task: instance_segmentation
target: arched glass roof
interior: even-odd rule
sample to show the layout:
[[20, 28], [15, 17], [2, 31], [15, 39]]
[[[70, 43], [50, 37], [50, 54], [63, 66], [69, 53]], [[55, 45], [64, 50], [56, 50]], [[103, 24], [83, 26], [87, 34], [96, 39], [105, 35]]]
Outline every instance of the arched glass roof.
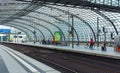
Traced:
[[120, 0], [88, 0], [86, 1], [91, 1], [89, 2], [100, 4], [113, 6], [119, 6], [120, 8]]
[[[102, 41], [104, 41], [104, 34], [106, 34], [107, 41], [110, 41], [111, 37], [110, 38], [111, 33], [115, 35], [120, 34], [120, 13], [118, 12], [112, 12], [108, 11], [100, 10], [97, 8], [76, 7], [62, 6], [46, 4], [41, 3], [43, 2], [37, 3], [26, 2], [18, 1], [0, 1], [0, 21], [1, 25], [4, 25], [16, 27], [17, 29], [21, 29], [23, 31], [28, 35], [30, 40], [33, 40], [36, 35], [36, 41], [38, 41], [42, 39], [52, 39], [54, 35], [54, 32], [59, 31], [61, 32], [62, 37], [62, 41], [68, 41], [70, 37], [70, 41], [72, 37], [70, 35], [69, 37], [69, 33], [72, 29], [72, 25], [73, 26], [74, 36], [74, 40], [77, 41], [89, 41], [90, 38], [94, 38], [94, 40], [97, 40], [98, 35], [99, 36], [99, 40]], [[102, 1], [104, 0], [99, 0], [99, 2], [95, 0], [86, 0], [94, 3], [98, 3], [102, 4], [108, 2], [112, 1], [112, 5], [110, 6], [120, 6], [118, 5], [119, 1], [117, 0], [111, 0], [104, 2]], [[106, 32], [106, 33], [103, 32], [103, 28], [105, 28]]]

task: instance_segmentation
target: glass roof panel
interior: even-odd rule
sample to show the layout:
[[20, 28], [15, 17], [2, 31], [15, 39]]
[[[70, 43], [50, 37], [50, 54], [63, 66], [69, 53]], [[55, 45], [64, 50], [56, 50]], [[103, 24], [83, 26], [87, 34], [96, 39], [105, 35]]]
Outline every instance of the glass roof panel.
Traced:
[[86, 0], [93, 3], [108, 5], [115, 6], [119, 6], [120, 8], [120, 0]]
[[[66, 7], [62, 6], [50, 5], [43, 6], [37, 9], [37, 7], [34, 12], [29, 13], [29, 10], [34, 10], [34, 5], [29, 8], [29, 4], [19, 4], [23, 2], [18, 1], [20, 2], [15, 1], [14, 3], [19, 3], [17, 4], [11, 5], [13, 4], [1, 5], [0, 3], [0, 14], [1, 18], [0, 20], [1, 24], [8, 21], [9, 20], [13, 20], [21, 22], [26, 24], [30, 26], [32, 26], [33, 23], [26, 21], [20, 19], [34, 20], [32, 21], [35, 22], [37, 26], [33, 26], [35, 27], [38, 29], [42, 30], [42, 31], [45, 35], [46, 38], [52, 38], [52, 36], [50, 32], [46, 29], [47, 27], [52, 33], [53, 35], [55, 31], [59, 31], [58, 27], [64, 32], [66, 40], [67, 38], [68, 40], [68, 34], [70, 30], [71, 32], [72, 23], [74, 21], [74, 28], [76, 32], [76, 33], [74, 32], [75, 37], [74, 37], [77, 42], [77, 36], [76, 38], [77, 34], [79, 38], [81, 41], [88, 41], [89, 39], [89, 38], [97, 36], [96, 35], [98, 30], [97, 29], [97, 24], [99, 25], [100, 35], [104, 34], [102, 30], [104, 26], [107, 31], [106, 35], [110, 35], [111, 32], [117, 33], [115, 32], [115, 28], [116, 27], [118, 31], [120, 31], [120, 13], [109, 12], [101, 11], [98, 13], [90, 9]], [[87, 0], [93, 3], [104, 4], [106, 5], [119, 6], [119, 0]], [[5, 3], [13, 2], [11, 0], [7, 1], [7, 0], [2, 1]], [[39, 35], [37, 35], [37, 37], [41, 36], [41, 32], [40, 34], [39, 30], [36, 30]], [[27, 7], [28, 9], [28, 13], [22, 10], [26, 9]], [[30, 27], [32, 31], [35, 28]], [[18, 25], [22, 25], [26, 27], [24, 24], [20, 24]], [[15, 20], [15, 17], [17, 17], [19, 18]], [[37, 25], [39, 24], [43, 25], [41, 26]], [[100, 38], [103, 38], [103, 36], [100, 36]], [[108, 19], [106, 18], [105, 17], [105, 16], [109, 18]], [[73, 21], [72, 20], [72, 15], [73, 17]], [[48, 22], [45, 22], [46, 20]], [[112, 26], [112, 22], [113, 22], [113, 24]], [[114, 27], [113, 25], [114, 25], [116, 26]], [[106, 37], [109, 38], [109, 36]], [[54, 24], [49, 24], [52, 23]], [[108, 20], [110, 19], [110, 21]], [[43, 21], [44, 19], [45, 21]], [[13, 23], [15, 23], [14, 21]], [[45, 26], [46, 28], [44, 28]], [[87, 35], [87, 39], [86, 37]], [[50, 7], [47, 7], [48, 6]], [[100, 13], [102, 14], [99, 14]], [[24, 16], [25, 15], [27, 16]], [[95, 33], [95, 36], [94, 35]]]

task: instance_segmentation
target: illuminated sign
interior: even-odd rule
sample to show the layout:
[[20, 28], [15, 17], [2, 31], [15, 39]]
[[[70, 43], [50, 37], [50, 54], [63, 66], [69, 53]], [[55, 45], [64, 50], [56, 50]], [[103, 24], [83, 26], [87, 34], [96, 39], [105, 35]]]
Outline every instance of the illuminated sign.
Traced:
[[61, 40], [61, 35], [60, 31], [57, 31], [54, 33], [55, 41], [57, 41], [57, 42]]
[[10, 33], [10, 29], [0, 29], [0, 33]]

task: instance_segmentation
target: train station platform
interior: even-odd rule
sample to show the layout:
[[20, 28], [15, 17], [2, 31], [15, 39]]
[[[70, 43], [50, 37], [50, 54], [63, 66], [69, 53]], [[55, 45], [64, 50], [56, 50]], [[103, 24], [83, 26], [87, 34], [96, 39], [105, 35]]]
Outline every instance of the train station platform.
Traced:
[[21, 43], [23, 44], [37, 46], [45, 47], [46, 48], [55, 49], [67, 51], [81, 53], [93, 55], [105, 57], [111, 58], [120, 59], [120, 52], [116, 52], [114, 49], [114, 47], [108, 47], [107, 45], [106, 50], [107, 51], [102, 51], [101, 48], [101, 46], [97, 47], [98, 46], [94, 46], [93, 49], [89, 49], [89, 46], [83, 45], [81, 45], [77, 46], [79, 45], [74, 45], [74, 48], [72, 48], [72, 45], [68, 46], [52, 45], [43, 45], [39, 43], [35, 43], [35, 44], [31, 42], [27, 42], [29, 43]]
[[29, 57], [23, 54], [12, 49], [2, 45], [0, 45], [0, 73], [62, 73], [58, 71], [40, 62], [36, 61], [36, 60]]

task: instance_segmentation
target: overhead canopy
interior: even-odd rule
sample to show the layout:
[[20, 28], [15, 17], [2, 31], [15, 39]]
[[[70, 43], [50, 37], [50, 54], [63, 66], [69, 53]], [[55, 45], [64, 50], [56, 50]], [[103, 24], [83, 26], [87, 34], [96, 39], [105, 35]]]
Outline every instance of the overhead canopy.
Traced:
[[119, 9], [120, 5], [120, 0], [16, 0], [18, 1], [31, 2], [36, 2], [34, 3], [39, 2], [41, 2], [49, 4], [57, 5], [64, 6], [77, 7], [81, 7], [79, 6], [86, 7], [97, 8], [101, 10], [111, 11], [115, 11], [116, 13], [116, 11], [120, 12], [119, 10], [120, 8]]
[[[31, 40], [35, 38], [38, 41], [42, 39], [51, 39], [54, 37], [54, 33], [57, 31], [59, 31], [61, 32], [62, 40], [65, 41], [69, 41], [68, 36], [71, 40], [70, 32], [72, 28], [72, 23], [74, 23], [74, 30], [73, 28], [74, 33], [72, 36], [74, 36], [75, 41], [87, 41], [91, 38], [95, 38], [93, 39], [96, 40], [99, 32], [99, 38], [102, 42], [104, 40], [104, 36], [103, 27], [105, 28], [107, 36], [107, 41], [110, 41], [111, 36], [110, 38], [111, 33], [114, 35], [120, 34], [119, 32], [120, 30], [120, 15], [119, 11], [115, 12], [114, 13], [112, 9], [110, 12], [111, 7], [110, 9], [105, 11], [104, 9], [95, 8], [95, 6], [91, 7], [89, 5], [78, 7], [74, 7], [72, 6], [73, 4], [75, 5], [78, 0], [77, 0], [74, 2], [72, 0], [66, 1], [68, 0], [45, 0], [46, 2], [43, 0], [42, 0], [38, 2], [17, 1], [9, 0], [3, 0], [5, 1], [0, 1], [0, 24], [3, 25], [12, 26], [22, 30], [23, 31], [29, 36]], [[106, 3], [108, 0], [105, 2], [104, 2], [101, 0], [99, 0], [99, 2], [95, 0], [86, 0], [88, 4], [91, 3], [100, 4], [104, 6], [107, 6], [116, 8], [120, 8], [119, 5], [119, 1], [117, 0], [111, 0], [107, 3], [112, 3], [111, 5]], [[53, 5], [50, 1], [56, 1], [55, 3], [57, 4]], [[82, 0], [78, 3], [83, 2], [83, 3], [86, 1], [82, 1]], [[64, 6], [59, 4], [64, 4]], [[79, 3], [78, 5], [80, 5]], [[68, 6], [69, 4], [70, 6]], [[73, 21], [72, 19], [73, 17]], [[67, 2], [69, 3], [66, 3]], [[89, 7], [86, 7], [87, 6]]]

